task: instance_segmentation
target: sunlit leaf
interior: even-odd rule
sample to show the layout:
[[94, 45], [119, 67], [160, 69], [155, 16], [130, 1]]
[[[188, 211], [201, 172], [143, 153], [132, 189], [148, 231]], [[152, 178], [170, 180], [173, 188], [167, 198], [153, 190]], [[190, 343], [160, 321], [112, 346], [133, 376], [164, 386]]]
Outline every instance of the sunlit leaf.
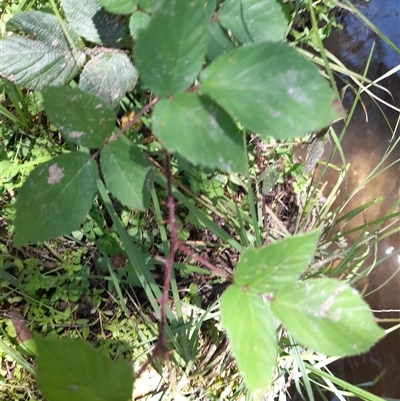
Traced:
[[358, 292], [345, 283], [330, 279], [323, 278], [319, 279], [311, 279], [301, 282], [294, 283], [290, 288], [283, 289], [275, 293], [270, 305], [275, 316], [279, 318], [286, 328], [294, 337], [301, 344], [329, 356], [336, 356], [355, 355], [366, 351], [380, 339], [385, 333], [375, 322], [369, 307], [362, 299]]
[[288, 23], [282, 10], [281, 4], [276, 0], [225, 0], [218, 13], [218, 19], [223, 26], [231, 31], [237, 40], [243, 43], [269, 41], [273, 42], [282, 40], [287, 29]]
[[140, 31], [135, 46], [135, 59], [141, 78], [146, 85], [159, 96], [167, 96], [174, 93], [183, 91], [193, 83], [199, 72], [204, 61], [207, 45], [207, 17], [204, 2], [181, 0], [174, 1], [164, 1], [159, 8], [153, 15], [146, 29]]
[[78, 72], [84, 63], [86, 57], [82, 50], [84, 45], [78, 36], [66, 26], [73, 48], [71, 48], [57, 19], [54, 15], [38, 11], [30, 11], [16, 14], [7, 24], [7, 30], [26, 33], [29, 37], [18, 35], [13, 35], [0, 40], [0, 75], [11, 81], [30, 89], [38, 90], [47, 85], [60, 85], [69, 82]]
[[201, 76], [201, 91], [211, 96], [235, 118], [239, 120], [245, 127], [261, 134], [279, 139], [285, 139], [297, 137], [303, 135], [307, 132], [316, 131], [342, 116], [341, 108], [327, 82], [313, 65], [302, 57], [293, 49], [282, 43], [263, 43], [246, 46], [233, 50], [218, 58], [208, 67], [204, 70]]
[[137, 38], [138, 33], [140, 29], [145, 29], [148, 25], [150, 21], [150, 15], [140, 10], [136, 10], [131, 16], [129, 22], [129, 28], [132, 38], [136, 40]]
[[35, 336], [38, 353], [36, 358], [37, 368], [37, 382], [39, 388], [48, 401], [126, 401], [131, 399], [133, 383], [132, 371], [128, 363], [120, 358], [113, 364], [106, 355], [86, 341], [67, 338], [60, 339], [56, 338], [46, 338], [39, 336]]
[[101, 151], [100, 158], [102, 171], [106, 186], [113, 195], [124, 205], [134, 209], [144, 210], [149, 206], [150, 193], [153, 182], [152, 165], [149, 160], [138, 147], [131, 142], [127, 137], [121, 135], [118, 140], [112, 141]]
[[277, 350], [277, 341], [275, 324], [269, 306], [264, 302], [259, 294], [250, 291], [246, 288], [235, 285], [231, 285], [221, 296], [221, 323], [226, 330], [232, 347], [232, 351], [247, 386], [253, 394], [255, 400], [259, 400], [262, 396], [271, 381], [274, 370], [276, 366]]
[[242, 137], [238, 129], [228, 114], [218, 105], [206, 97], [200, 97], [192, 93], [177, 94], [171, 99], [161, 100], [155, 107], [153, 118], [153, 128], [156, 135], [170, 152], [176, 152], [194, 164], [199, 164], [212, 168], [218, 168], [226, 172], [237, 171], [244, 171], [246, 166], [245, 154]]
[[[24, 33], [37, 40], [48, 45], [62, 48], [63, 50], [69, 48], [69, 45], [76, 47], [78, 50], [84, 48], [84, 44], [77, 34], [69, 28], [65, 21], [63, 22], [70, 38], [67, 38], [56, 16], [52, 14], [39, 11], [26, 11], [15, 14], [7, 23], [6, 29], [18, 33]], [[71, 44], [68, 41], [69, 39], [73, 40]]]
[[102, 146], [106, 137], [112, 134], [115, 127], [116, 115], [101, 99], [79, 89], [63, 86], [61, 87], [47, 87], [42, 90], [44, 108], [50, 120], [61, 132], [66, 141], [91, 148], [98, 148]]
[[103, 52], [91, 59], [85, 66], [81, 74], [79, 85], [80, 88], [97, 96], [102, 99], [105, 103], [111, 107], [116, 107], [125, 95], [128, 92], [134, 89], [138, 79], [138, 74], [136, 69], [132, 64], [127, 55], [121, 52], [111, 53]]
[[76, 152], [69, 154], [64, 154], [56, 157], [45, 163], [39, 165], [32, 171], [20, 189], [16, 204], [15, 231], [15, 246], [19, 246], [28, 242], [42, 241], [69, 233], [78, 227], [83, 221], [91, 206], [96, 189], [96, 180], [98, 176], [97, 164], [86, 154]]
[[235, 270], [234, 277], [234, 281], [237, 285], [246, 286], [257, 292], [262, 293], [272, 292], [296, 281], [306, 269], [314, 256], [320, 233], [320, 231], [315, 231], [305, 234], [299, 234], [295, 236], [285, 238], [261, 248], [250, 248], [243, 252]]
[[125, 18], [105, 11], [98, 0], [60, 0], [67, 19], [71, 27], [82, 37], [91, 42], [98, 44], [112, 45], [117, 43], [122, 38], [125, 31]]

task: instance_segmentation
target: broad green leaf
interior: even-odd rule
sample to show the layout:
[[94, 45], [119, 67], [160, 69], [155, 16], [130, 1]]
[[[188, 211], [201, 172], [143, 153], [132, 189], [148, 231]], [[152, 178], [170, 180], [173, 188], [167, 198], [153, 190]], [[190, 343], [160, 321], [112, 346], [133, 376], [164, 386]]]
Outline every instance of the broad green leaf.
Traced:
[[206, 14], [208, 19], [210, 19], [212, 18], [216, 8], [217, 4], [217, 0], [207, 0], [206, 3], [205, 8], [206, 6]]
[[77, 228], [83, 221], [91, 206], [96, 190], [96, 180], [98, 176], [97, 164], [86, 154], [76, 152], [60, 155], [36, 167], [30, 174], [20, 189], [16, 204], [15, 231], [15, 246], [19, 246], [28, 242], [44, 241], [70, 232]]
[[106, 186], [111, 193], [124, 205], [134, 209], [144, 210], [149, 206], [150, 193], [153, 183], [152, 165], [148, 159], [139, 148], [135, 145], [125, 136], [121, 136], [116, 140], [109, 143], [101, 152], [100, 157], [101, 167]]
[[293, 49], [283, 43], [262, 43], [242, 47], [231, 51], [215, 60], [201, 75], [202, 84], [200, 88], [202, 92], [211, 96], [235, 118], [239, 120], [245, 127], [266, 136], [272, 136], [277, 139], [286, 139], [293, 138], [303, 135], [307, 132], [316, 131], [342, 116], [338, 106], [338, 102], [325, 79], [321, 76], [316, 67], [306, 60]]
[[315, 231], [305, 234], [299, 234], [291, 237], [287, 237], [278, 241], [260, 248], [250, 248], [244, 251], [236, 267], [234, 274], [234, 283], [241, 286], [246, 286], [259, 293], [264, 293], [273, 292], [296, 281], [307, 268], [314, 256], [320, 233], [320, 231]]
[[43, 99], [43, 103], [46, 113], [50, 120], [60, 131], [67, 142], [91, 148], [98, 148], [102, 146], [106, 137], [111, 134], [115, 127], [116, 117], [114, 111], [107, 106], [101, 99], [79, 89], [64, 86], [60, 87], [47, 87], [42, 90]]
[[140, 10], [136, 10], [131, 16], [129, 22], [129, 28], [132, 38], [136, 40], [139, 30], [144, 29], [147, 27], [150, 21], [150, 15]]
[[61, 0], [61, 4], [64, 10], [67, 19], [71, 27], [82, 37], [91, 42], [98, 44], [113, 45], [123, 38], [125, 31], [125, 18], [105, 11], [98, 0]]
[[208, 34], [207, 39], [208, 37], [207, 48], [207, 55], [208, 59], [212, 60], [229, 51], [233, 49], [234, 45], [226, 33], [217, 22], [210, 22], [208, 25]]
[[[17, 33], [22, 32], [35, 39], [50, 46], [60, 47], [64, 50], [69, 49], [70, 45], [67, 38], [64, 33], [58, 20], [55, 15], [39, 11], [27, 11], [16, 14], [7, 22], [6, 29]], [[77, 34], [64, 23], [69, 36], [72, 41], [72, 45], [78, 50], [84, 49], [84, 44]]]
[[139, 0], [98, 0], [101, 5], [107, 10], [113, 13], [118, 14], [131, 14], [137, 9], [138, 1]]
[[231, 31], [237, 40], [243, 43], [258, 42], [276, 42], [282, 40], [287, 29], [288, 24], [280, 4], [277, 0], [226, 0], [221, 7], [218, 14], [218, 19], [223, 26]]
[[158, 0], [139, 0], [139, 4], [140, 8], [141, 9], [148, 13], [153, 13], [158, 10], [158, 9], [162, 3], [162, 1]]
[[121, 52], [104, 52], [92, 58], [85, 66], [80, 77], [79, 87], [84, 90], [93, 94], [101, 98], [108, 105], [113, 108], [117, 106], [126, 93], [134, 89], [138, 79], [138, 74], [136, 69], [132, 64], [127, 55]]
[[183, 91], [192, 85], [199, 72], [204, 61], [207, 45], [207, 17], [204, 2], [198, 1], [176, 0], [174, 1], [164, 1], [160, 7], [153, 15], [146, 29], [140, 31], [135, 46], [135, 59], [141, 78], [146, 85], [159, 96], [165, 97], [171, 94]]
[[84, 46], [83, 43], [75, 33], [67, 28], [74, 47], [72, 50], [55, 16], [47, 13], [36, 11], [17, 13], [7, 24], [7, 29], [17, 32], [25, 32], [29, 37], [14, 35], [0, 40], [0, 75], [11, 81], [33, 90], [39, 90], [46, 85], [62, 85], [72, 80], [84, 63], [86, 57], [82, 50]]
[[246, 287], [242, 287], [235, 285], [231, 285], [221, 296], [220, 306], [221, 314], [221, 324], [225, 328], [232, 347], [232, 352], [237, 362], [240, 371], [244, 378], [246, 384], [256, 400], [260, 399], [271, 381], [276, 364], [277, 352], [277, 343], [275, 323], [268, 304], [263, 301], [260, 295], [248, 290]]
[[242, 137], [238, 129], [228, 114], [219, 106], [207, 97], [200, 97], [193, 93], [178, 94], [170, 99], [164, 99], [156, 104], [152, 119], [153, 129], [156, 135], [170, 152], [176, 152], [194, 164], [199, 164], [212, 168], [218, 168], [226, 172], [237, 171], [245, 171], [246, 165], [245, 152]]
[[46, 338], [39, 336], [35, 336], [38, 353], [36, 358], [37, 368], [37, 383], [40, 390], [48, 401], [126, 401], [131, 399], [133, 383], [132, 370], [126, 361], [119, 359], [113, 364], [108, 357], [99, 350], [96, 350], [88, 341], [65, 338], [61, 339], [55, 338]]
[[286, 328], [295, 338], [302, 345], [329, 356], [336, 356], [355, 355], [365, 352], [386, 334], [375, 322], [369, 307], [362, 299], [358, 292], [345, 283], [330, 279], [322, 278], [320, 279], [311, 279], [301, 282], [294, 283], [293, 285], [275, 293], [270, 305], [275, 316], [279, 318]]

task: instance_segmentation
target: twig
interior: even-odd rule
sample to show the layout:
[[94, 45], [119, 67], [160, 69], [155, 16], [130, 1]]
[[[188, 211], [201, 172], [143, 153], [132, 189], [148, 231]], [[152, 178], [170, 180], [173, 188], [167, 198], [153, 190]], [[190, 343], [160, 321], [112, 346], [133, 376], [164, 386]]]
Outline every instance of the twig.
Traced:
[[179, 240], [177, 231], [177, 227], [175, 215], [175, 203], [172, 191], [173, 179], [171, 171], [171, 160], [170, 155], [166, 152], [166, 161], [165, 174], [167, 181], [167, 200], [166, 204], [168, 209], [168, 221], [170, 232], [170, 251], [167, 259], [156, 258], [165, 264], [165, 271], [162, 295], [160, 302], [161, 310], [161, 317], [158, 336], [154, 350], [147, 360], [137, 373], [136, 379], [143, 374], [147, 368], [156, 358], [161, 357], [168, 363], [169, 358], [165, 343], [165, 334], [167, 323], [167, 311], [170, 286], [173, 269], [173, 265], [177, 251], [180, 250], [188, 255], [194, 260], [202, 264], [216, 275], [224, 278], [228, 281], [233, 281], [227, 273], [216, 267], [202, 257], [196, 254]]
[[167, 323], [166, 320], [166, 311], [168, 302], [170, 285], [172, 273], [174, 259], [179, 246], [179, 240], [177, 234], [177, 228], [175, 216], [175, 204], [172, 192], [172, 175], [170, 165], [170, 156], [167, 152], [166, 157], [166, 165], [167, 191], [167, 206], [169, 215], [168, 220], [170, 228], [170, 250], [168, 258], [165, 265], [165, 272], [162, 295], [161, 302], [161, 320], [158, 339], [158, 344], [163, 354], [165, 354], [165, 328]]
[[[269, 234], [268, 217], [266, 211], [266, 202], [265, 195], [260, 188], [257, 188], [258, 191], [261, 197], [261, 210], [262, 214], [265, 233], [265, 244], [269, 244]], [[255, 134], [254, 138], [256, 145], [256, 151], [257, 163], [260, 175], [263, 173], [263, 168], [264, 158], [262, 154], [262, 147], [259, 138]]]
[[167, 190], [168, 221], [170, 228], [170, 251], [167, 259], [165, 262], [165, 271], [162, 295], [160, 302], [161, 310], [161, 318], [156, 345], [151, 355], [146, 362], [141, 368], [138, 373], [139, 377], [156, 358], [161, 357], [168, 361], [168, 356], [165, 344], [165, 330], [167, 323], [167, 319], [166, 315], [173, 264], [178, 247], [179, 241], [177, 234], [177, 229], [175, 215], [175, 205], [172, 193], [172, 175], [170, 165], [170, 155], [166, 152], [166, 166]]

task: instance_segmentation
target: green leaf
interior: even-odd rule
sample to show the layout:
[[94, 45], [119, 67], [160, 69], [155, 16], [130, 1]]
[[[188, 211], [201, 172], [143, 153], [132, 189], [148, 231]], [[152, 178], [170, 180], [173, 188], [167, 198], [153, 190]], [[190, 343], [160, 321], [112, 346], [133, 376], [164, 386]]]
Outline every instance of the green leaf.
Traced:
[[234, 47], [233, 43], [230, 39], [226, 32], [221, 27], [217, 22], [210, 22], [208, 25], [208, 30], [207, 55], [208, 59], [212, 60], [229, 51], [233, 49]]
[[236, 267], [234, 274], [234, 281], [237, 285], [246, 286], [259, 293], [264, 293], [273, 292], [296, 281], [307, 268], [314, 256], [320, 233], [319, 230], [305, 234], [301, 234], [285, 238], [273, 243], [258, 249], [254, 248], [250, 248], [244, 251]]
[[[51, 14], [39, 11], [27, 11], [16, 14], [7, 22], [6, 29], [17, 33], [22, 32], [39, 41], [48, 45], [65, 49], [69, 49], [69, 43], [64, 33], [56, 16]], [[77, 34], [67, 26], [66, 26], [69, 36], [77, 50], [84, 49], [84, 44]]]
[[148, 13], [153, 13], [158, 10], [158, 9], [162, 3], [162, 1], [158, 0], [139, 0], [139, 4], [140, 8], [141, 9]]
[[385, 334], [384, 330], [378, 327], [368, 306], [362, 299], [358, 292], [345, 283], [330, 279], [323, 278], [319, 279], [310, 279], [303, 282], [297, 282], [292, 286], [275, 293], [270, 305], [275, 316], [279, 318], [286, 328], [300, 344], [329, 356], [336, 356], [355, 355], [365, 352]]
[[46, 85], [62, 85], [72, 80], [84, 63], [86, 57], [82, 50], [84, 47], [83, 43], [77, 35], [66, 27], [75, 48], [71, 50], [68, 42], [55, 16], [47, 13], [36, 11], [17, 13], [7, 24], [7, 29], [16, 32], [25, 32], [29, 37], [14, 35], [0, 40], [0, 75], [11, 81], [33, 90], [39, 90]]
[[204, 61], [207, 45], [207, 19], [204, 2], [198, 1], [178, 0], [174, 1], [164, 1], [160, 7], [153, 15], [147, 28], [139, 32], [135, 47], [135, 59], [141, 78], [146, 85], [159, 96], [164, 96], [183, 91], [192, 85], [200, 70]]
[[99, 3], [107, 10], [113, 13], [118, 14], [131, 14], [137, 9], [138, 1], [139, 0], [99, 0]]
[[135, 145], [125, 136], [121, 136], [116, 140], [109, 143], [101, 152], [100, 157], [102, 173], [108, 190], [124, 205], [134, 209], [144, 210], [149, 206], [150, 193], [153, 183], [152, 165], [148, 159], [139, 148]]
[[264, 43], [249, 45], [233, 50], [215, 60], [201, 75], [202, 84], [200, 88], [202, 92], [210, 95], [234, 117], [238, 119], [245, 127], [266, 136], [272, 136], [277, 139], [286, 139], [298, 137], [308, 132], [319, 130], [341, 116], [334, 95], [325, 79], [321, 76], [315, 66], [310, 63], [289, 46], [279, 43]]
[[92, 58], [85, 66], [80, 77], [79, 87], [84, 90], [93, 94], [103, 99], [105, 103], [114, 108], [118, 105], [126, 93], [133, 90], [138, 80], [138, 74], [136, 69], [132, 64], [127, 55], [121, 52], [112, 53], [104, 52]]
[[269, 41], [270, 42], [276, 42], [282, 40], [287, 29], [288, 24], [280, 4], [277, 0], [226, 0], [222, 5], [218, 14], [218, 19], [223, 26], [231, 31], [236, 39], [242, 43], [261, 42]]
[[263, 301], [260, 295], [236, 285], [232, 285], [222, 294], [220, 303], [221, 319], [222, 326], [226, 329], [228, 337], [232, 346], [232, 350], [233, 354], [236, 359], [239, 369], [244, 378], [246, 384], [256, 400], [260, 399], [271, 381], [276, 364], [277, 344], [275, 324], [268, 304]]
[[217, 0], [207, 0], [205, 4], [206, 10], [206, 14], [208, 19], [210, 19], [213, 17], [217, 4]]
[[115, 127], [116, 117], [114, 111], [107, 106], [102, 100], [92, 95], [77, 88], [63, 87], [47, 87], [42, 90], [44, 108], [51, 122], [60, 130], [63, 135], [64, 139], [68, 142], [91, 148], [98, 148], [102, 146], [106, 137], [111, 134]]
[[226, 172], [237, 171], [245, 171], [246, 165], [245, 152], [242, 137], [238, 129], [228, 114], [219, 106], [207, 97], [200, 97], [193, 93], [176, 94], [172, 99], [164, 99], [156, 104], [152, 120], [153, 128], [156, 135], [170, 152], [177, 152], [192, 163], [214, 168], [218, 168]]
[[150, 15], [140, 10], [136, 10], [131, 16], [129, 22], [129, 28], [132, 38], [136, 40], [139, 30], [144, 29], [147, 27], [150, 21]]
[[36, 358], [37, 368], [37, 382], [39, 388], [48, 401], [126, 401], [131, 398], [133, 383], [131, 368], [126, 361], [119, 359], [113, 364], [106, 355], [92, 347], [87, 341], [66, 338], [60, 339], [35, 336], [38, 353]]
[[45, 163], [41, 164], [32, 171], [20, 189], [16, 204], [15, 231], [15, 246], [19, 246], [28, 242], [44, 241], [70, 232], [77, 228], [83, 221], [91, 206], [96, 190], [96, 180], [98, 176], [97, 164], [86, 154], [76, 152], [59, 156]]
[[61, 4], [64, 10], [67, 19], [71, 27], [82, 37], [91, 42], [98, 44], [113, 45], [122, 39], [125, 32], [125, 18], [105, 11], [98, 0], [85, 0], [84, 2], [80, 0], [61, 0]]
[[30, 357], [34, 356], [37, 352], [36, 348], [36, 344], [33, 338], [26, 340], [21, 343], [17, 346], [17, 350], [23, 354], [24, 355]]

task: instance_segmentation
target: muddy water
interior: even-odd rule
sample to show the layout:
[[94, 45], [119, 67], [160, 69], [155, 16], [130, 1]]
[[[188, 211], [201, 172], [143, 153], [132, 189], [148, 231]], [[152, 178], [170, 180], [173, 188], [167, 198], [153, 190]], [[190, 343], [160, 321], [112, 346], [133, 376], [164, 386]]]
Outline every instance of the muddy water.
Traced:
[[[400, 114], [384, 105], [379, 104], [389, 121], [384, 116], [368, 95], [362, 96], [365, 108], [357, 107], [344, 138], [341, 142], [347, 162], [351, 164], [347, 185], [342, 186], [338, 202], [345, 200], [381, 160], [391, 142], [396, 140], [400, 133], [396, 125]], [[378, 344], [368, 353], [359, 357], [346, 359], [335, 366], [337, 375], [354, 384], [369, 383], [365, 389], [383, 397], [400, 398], [400, 330], [397, 330]], [[329, 38], [325, 44], [329, 50], [353, 70], [362, 74], [374, 41], [375, 47], [370, 68], [367, 75], [370, 79], [375, 79], [400, 64], [400, 55], [381, 40], [352, 14], [344, 14], [343, 21], [345, 30]], [[370, 278], [367, 292], [378, 287], [393, 275], [395, 276], [384, 288], [373, 293], [367, 299], [373, 310], [383, 310], [400, 309], [400, 272], [395, 273], [400, 267], [400, 235], [396, 234], [378, 243], [378, 259], [388, 258], [377, 266]], [[342, 227], [343, 231], [362, 225], [367, 222], [383, 216], [400, 196], [400, 161], [368, 184], [346, 205], [345, 212], [383, 195], [384, 200], [370, 208]], [[363, 0], [354, 0], [353, 4], [387, 36], [396, 46], [400, 48], [400, 0], [371, 0], [368, 4]], [[391, 92], [393, 98], [382, 90], [372, 90], [375, 94], [400, 109], [400, 71], [380, 83]], [[386, 166], [400, 159], [400, 147], [398, 145], [382, 167]], [[376, 317], [400, 319], [400, 312], [377, 312]], [[344, 106], [350, 108], [355, 96], [348, 90], [344, 100]], [[328, 181], [328, 186], [333, 184], [336, 177], [332, 171], [323, 178]], [[338, 165], [342, 164], [337, 154], [332, 161]], [[339, 123], [335, 128], [339, 134], [342, 127]], [[373, 380], [379, 377], [379, 381], [372, 385]], [[326, 155], [331, 150], [327, 148]]]

